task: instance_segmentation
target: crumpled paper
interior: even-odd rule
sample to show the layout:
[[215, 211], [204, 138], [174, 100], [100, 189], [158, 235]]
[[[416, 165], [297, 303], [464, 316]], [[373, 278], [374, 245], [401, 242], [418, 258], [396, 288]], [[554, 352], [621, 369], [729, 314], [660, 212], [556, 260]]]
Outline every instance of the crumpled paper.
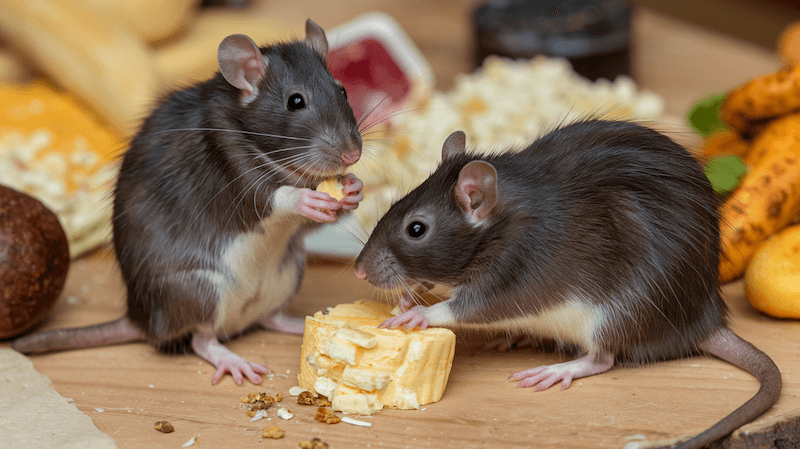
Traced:
[[101, 449], [117, 447], [113, 439], [99, 431], [91, 419], [77, 409], [72, 399], [63, 397], [53, 389], [50, 379], [35, 370], [29, 358], [11, 349], [0, 349], [0, 427], [4, 436], [0, 440], [0, 448], [60, 448]]

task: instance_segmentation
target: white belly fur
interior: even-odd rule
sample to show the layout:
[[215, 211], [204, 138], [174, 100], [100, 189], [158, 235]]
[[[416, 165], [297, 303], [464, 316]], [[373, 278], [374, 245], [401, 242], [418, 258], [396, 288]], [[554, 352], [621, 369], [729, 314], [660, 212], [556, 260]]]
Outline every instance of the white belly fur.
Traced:
[[299, 274], [295, 264], [289, 264], [280, 268], [280, 263], [285, 253], [287, 244], [299, 225], [297, 221], [274, 215], [261, 222], [262, 233], [252, 232], [238, 236], [222, 255], [223, 273], [214, 276], [220, 297], [215, 324], [216, 333], [221, 337], [229, 337], [244, 330], [251, 325], [263, 314], [275, 309], [288, 299], [294, 288]]

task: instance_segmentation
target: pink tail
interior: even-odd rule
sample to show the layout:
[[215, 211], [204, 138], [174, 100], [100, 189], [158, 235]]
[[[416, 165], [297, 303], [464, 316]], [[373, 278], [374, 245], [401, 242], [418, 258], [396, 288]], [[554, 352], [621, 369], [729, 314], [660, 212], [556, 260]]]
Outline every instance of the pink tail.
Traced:
[[12, 348], [24, 354], [35, 352], [44, 352], [98, 346], [131, 342], [144, 339], [144, 333], [132, 324], [126, 316], [117, 320], [85, 327], [77, 328], [60, 329], [34, 333], [17, 339], [12, 342]]
[[695, 449], [706, 445], [728, 435], [740, 427], [750, 422], [770, 408], [778, 400], [782, 387], [782, 381], [780, 372], [774, 362], [764, 353], [748, 342], [742, 339], [732, 331], [727, 328], [722, 328], [699, 345], [701, 349], [748, 372], [758, 379], [761, 385], [757, 393], [744, 404], [710, 428], [691, 439], [677, 445], [676, 449]]

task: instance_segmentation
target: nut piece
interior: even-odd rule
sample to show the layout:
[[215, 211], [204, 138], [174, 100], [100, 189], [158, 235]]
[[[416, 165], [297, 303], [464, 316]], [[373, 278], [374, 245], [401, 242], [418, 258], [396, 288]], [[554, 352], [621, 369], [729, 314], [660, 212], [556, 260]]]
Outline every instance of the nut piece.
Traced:
[[263, 392], [261, 393], [249, 393], [247, 397], [239, 398], [243, 404], [243, 408], [248, 412], [249, 417], [254, 417], [257, 411], [269, 409], [274, 403], [279, 402], [283, 399], [282, 393], [278, 393], [275, 397], [270, 396]]
[[156, 430], [163, 433], [170, 433], [174, 431], [174, 429], [173, 425], [166, 421], [157, 421], [154, 426], [155, 430]]
[[302, 392], [298, 395], [298, 404], [305, 405], [326, 406], [330, 406], [331, 402], [324, 395], [320, 395], [316, 398], [311, 392], [306, 390]]
[[276, 425], [270, 428], [262, 430], [262, 437], [265, 438], [275, 439], [279, 439], [284, 437], [285, 432]]
[[312, 440], [300, 442], [298, 443], [300, 448], [305, 449], [328, 449], [328, 444], [324, 442], [317, 438], [313, 438]]
[[338, 416], [334, 415], [330, 409], [323, 407], [319, 407], [315, 416], [315, 420], [328, 424], [335, 424], [340, 422], [342, 420]]

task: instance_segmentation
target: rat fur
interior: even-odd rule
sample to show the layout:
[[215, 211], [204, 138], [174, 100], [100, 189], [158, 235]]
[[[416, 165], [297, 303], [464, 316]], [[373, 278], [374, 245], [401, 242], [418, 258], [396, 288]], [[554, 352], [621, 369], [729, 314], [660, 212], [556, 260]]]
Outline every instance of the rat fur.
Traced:
[[441, 326], [500, 331], [549, 339], [579, 348], [581, 355], [573, 361], [521, 371], [509, 377], [523, 387], [548, 388], [558, 382], [566, 389], [574, 379], [604, 372], [616, 363], [637, 365], [701, 354], [712, 354], [755, 375], [762, 387], [751, 400], [702, 434], [677, 446], [682, 449], [697, 448], [723, 437], [763, 413], [778, 399], [782, 378], [772, 359], [727, 329], [728, 308], [719, 293], [718, 268], [720, 243], [718, 201], [698, 162], [683, 148], [664, 135], [639, 124], [623, 121], [587, 119], [555, 129], [522, 150], [485, 155], [466, 153], [464, 133], [454, 132], [444, 144], [442, 163], [425, 182], [397, 202], [382, 217], [356, 261], [356, 274], [378, 287], [389, 288], [412, 284], [452, 286], [452, 297], [429, 307], [417, 306], [383, 323], [384, 328]]
[[220, 343], [258, 323], [277, 330], [302, 334], [303, 321], [284, 312], [302, 279], [305, 262], [303, 237], [320, 223], [337, 221], [337, 212], [353, 210], [363, 198], [361, 181], [353, 175], [344, 176], [344, 197], [340, 202], [314, 189], [322, 180], [341, 173], [360, 158], [362, 141], [358, 126], [341, 84], [332, 77], [325, 64], [329, 46], [323, 30], [309, 19], [306, 24], [306, 39], [259, 47], [245, 35], [232, 35], [223, 40], [218, 49], [220, 72], [208, 80], [168, 94], [145, 121], [124, 155], [114, 193], [113, 226], [114, 249], [127, 292], [127, 314], [118, 320], [85, 328], [56, 330], [25, 336], [13, 342], [12, 347], [24, 353], [145, 340], [157, 348], [168, 348], [188, 339], [194, 351], [217, 368], [211, 382], [216, 384], [227, 371], [239, 385], [245, 377], [257, 384], [269, 370], [266, 366], [243, 359]]

